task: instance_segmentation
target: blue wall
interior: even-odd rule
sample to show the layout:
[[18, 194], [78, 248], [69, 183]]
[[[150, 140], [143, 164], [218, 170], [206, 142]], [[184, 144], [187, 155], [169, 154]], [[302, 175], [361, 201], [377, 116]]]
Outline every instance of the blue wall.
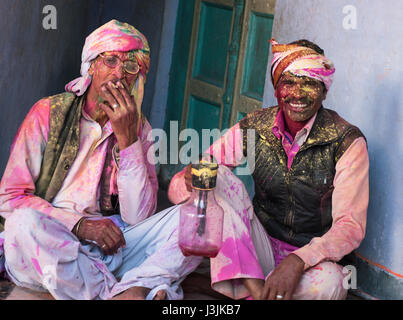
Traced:
[[[273, 31], [273, 36], [277, 41], [284, 43], [303, 38], [313, 41], [323, 48], [327, 56], [335, 63], [336, 71], [334, 82], [323, 105], [336, 111], [347, 120], [360, 128], [367, 138], [370, 158], [370, 202], [368, 211], [367, 230], [366, 237], [357, 252], [365, 259], [358, 262], [358, 281], [360, 289], [377, 298], [403, 298], [403, 191], [402, 187], [403, 177], [402, 163], [403, 155], [403, 92], [402, 88], [403, 73], [402, 54], [403, 50], [402, 23], [403, 2], [398, 0], [390, 1], [373, 0], [369, 1], [349, 0], [330, 1], [326, 0], [304, 0], [303, 3], [293, 0], [277, 1]], [[352, 5], [356, 8], [357, 20], [356, 29], [345, 30], [343, 22], [347, 15], [342, 9], [347, 5]], [[276, 105], [270, 78], [270, 66], [268, 66], [263, 106]], [[273, 58], [270, 54], [269, 61]]]
[[[8, 157], [11, 143], [18, 128], [29, 110], [36, 101], [44, 97], [62, 92], [66, 83], [79, 76], [80, 69], [82, 48], [87, 35], [99, 26], [114, 18], [130, 23], [144, 33], [148, 40], [151, 48], [151, 64], [149, 76], [146, 84], [143, 111], [148, 118], [151, 113], [153, 96], [158, 64], [159, 50], [164, 9], [164, 0], [149, 0], [145, 1], [137, 0], [90, 0], [86, 1], [70, 0], [40, 0], [20, 1], [0, 0], [0, 127], [0, 178], [4, 170]], [[45, 5], [54, 5], [57, 10], [57, 30], [45, 30], [42, 25], [42, 21], [45, 16], [42, 12]]]

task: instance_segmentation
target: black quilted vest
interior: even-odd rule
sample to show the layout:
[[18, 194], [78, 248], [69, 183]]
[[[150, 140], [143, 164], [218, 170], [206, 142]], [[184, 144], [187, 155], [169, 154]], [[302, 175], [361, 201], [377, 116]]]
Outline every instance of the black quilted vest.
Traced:
[[[297, 247], [301, 247], [310, 242], [313, 237], [320, 237], [328, 231], [332, 224], [332, 193], [334, 188], [333, 184], [336, 163], [354, 140], [359, 137], [364, 137], [360, 130], [343, 119], [336, 112], [322, 107], [319, 111], [309, 135], [307, 139], [295, 156], [290, 171], [287, 167], [287, 157], [280, 140], [276, 138], [272, 131], [273, 124], [278, 112], [278, 107], [261, 109], [247, 115], [240, 123], [241, 129], [255, 129], [255, 168], [252, 174], [255, 186], [255, 195], [253, 201], [254, 209], [257, 216], [269, 235]], [[244, 130], [244, 152], [246, 157], [247, 145], [246, 130]]]

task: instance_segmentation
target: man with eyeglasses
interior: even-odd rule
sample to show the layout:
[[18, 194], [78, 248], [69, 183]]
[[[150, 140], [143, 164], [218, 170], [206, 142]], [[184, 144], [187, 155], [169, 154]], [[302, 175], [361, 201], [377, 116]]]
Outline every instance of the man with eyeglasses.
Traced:
[[144, 88], [150, 62], [147, 39], [131, 25], [112, 20], [92, 33], [86, 40], [82, 55], [81, 76], [65, 86], [67, 92], [40, 100], [34, 105], [21, 126], [14, 141], [8, 163], [0, 185], [0, 214], [6, 219], [4, 239], [5, 265], [8, 276], [19, 286], [41, 291], [48, 290], [55, 299], [180, 299], [184, 296], [179, 284], [201, 261], [201, 257], [184, 257], [177, 244], [178, 217], [173, 207], [154, 215], [156, 209], [158, 184], [154, 166], [147, 161], [147, 154], [151, 154], [152, 142], [145, 139], [152, 128], [141, 112]]

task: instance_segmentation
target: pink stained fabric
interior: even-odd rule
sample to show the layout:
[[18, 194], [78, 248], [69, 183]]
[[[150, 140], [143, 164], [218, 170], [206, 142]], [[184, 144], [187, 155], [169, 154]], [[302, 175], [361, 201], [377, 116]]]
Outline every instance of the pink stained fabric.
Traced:
[[[251, 231], [256, 228], [257, 218], [254, 214], [253, 207], [243, 183], [225, 166], [220, 166], [218, 170], [217, 185], [215, 192], [216, 201], [224, 209], [223, 234], [223, 242], [220, 251], [216, 257], [210, 259], [211, 277], [212, 285], [213, 289], [233, 299], [239, 299], [247, 297], [249, 295], [248, 291], [240, 279], [243, 278], [253, 278], [264, 279], [264, 271], [261, 265], [265, 265], [265, 267], [271, 271], [274, 266], [274, 261], [269, 243], [265, 246], [261, 244], [261, 240], [251, 237]], [[176, 203], [180, 203], [189, 198], [190, 194], [186, 189], [184, 181], [184, 170], [175, 175], [169, 187], [168, 195], [171, 202]], [[257, 248], [265, 247], [257, 254]]]
[[[343, 273], [343, 268], [342, 266], [330, 261], [323, 261], [305, 271], [292, 297], [293, 300], [344, 300], [347, 295], [347, 290], [343, 286], [343, 280], [347, 274]], [[274, 256], [276, 268], [280, 264], [282, 260], [292, 253], [299, 249], [299, 248], [274, 238], [267, 235], [270, 240]], [[266, 275], [266, 279], [273, 273], [271, 272]], [[248, 300], [253, 300], [252, 297], [248, 297]]]
[[[244, 299], [251, 300], [249, 293], [240, 278], [249, 278], [266, 279], [270, 276], [273, 269], [286, 257], [291, 253], [295, 253], [298, 248], [289, 244], [268, 236], [251, 209], [250, 201], [242, 184], [225, 166], [220, 166], [217, 184], [217, 193], [218, 201], [224, 209], [225, 213], [223, 239], [224, 243], [217, 257], [210, 259], [212, 285], [213, 289], [233, 299]], [[292, 299], [345, 299], [347, 292], [342, 283], [345, 276], [340, 265], [329, 261], [324, 261], [305, 271]], [[170, 200], [176, 203], [181, 202], [189, 197], [183, 178], [185, 172], [181, 171], [173, 179], [169, 189], [170, 195]], [[264, 246], [258, 244], [257, 238], [267, 238]], [[273, 260], [269, 258], [265, 260], [262, 255], [269, 253], [273, 255]]]
[[270, 242], [272, 246], [273, 253], [275, 261], [275, 265], [278, 266], [282, 260], [290, 254], [292, 253], [299, 248], [287, 243], [274, 238], [268, 235], [267, 235], [270, 240]]
[[123, 52], [136, 50], [135, 55], [141, 67], [140, 75], [139, 78], [141, 83], [145, 83], [145, 78], [149, 68], [150, 60], [149, 56], [150, 52], [149, 46], [147, 40], [144, 35], [140, 33], [137, 29], [127, 23], [123, 23], [116, 20], [111, 20], [111, 21], [92, 32], [87, 38], [82, 53], [81, 75], [82, 76], [68, 83], [65, 87], [66, 91], [73, 92], [78, 96], [83, 95], [91, 83], [91, 77], [88, 73], [92, 60], [96, 58], [101, 53], [109, 51], [119, 51]]
[[[310, 243], [294, 251], [305, 263], [305, 270], [322, 262], [327, 260], [334, 261], [338, 261], [344, 256], [359, 246], [365, 235], [366, 220], [366, 216], [369, 198], [369, 159], [365, 139], [363, 138], [357, 138], [350, 146], [336, 164], [336, 174], [333, 182], [334, 188], [332, 199], [332, 214], [333, 222], [332, 226], [326, 234], [321, 237], [314, 238]], [[232, 127], [205, 152], [214, 156], [219, 163], [223, 163], [227, 166], [234, 167], [240, 165], [239, 157], [230, 156], [237, 154], [242, 154], [242, 139], [239, 139], [240, 133], [239, 123]], [[184, 187], [184, 182], [174, 181], [177, 179], [183, 179], [184, 171], [175, 176], [171, 183], [172, 186], [182, 183]], [[170, 199], [175, 200], [175, 195], [172, 188], [169, 194]]]
[[[16, 209], [31, 208], [56, 219], [71, 230], [82, 216], [101, 216], [99, 209], [99, 185], [108, 144], [113, 132], [109, 121], [102, 129], [98, 123], [91, 119], [84, 113], [80, 121], [80, 147], [79, 152], [59, 192], [51, 203], [34, 195], [35, 187], [35, 182], [40, 172], [43, 153], [48, 139], [50, 100], [46, 98], [37, 102], [32, 108], [19, 129], [12, 146], [9, 160], [0, 184], [0, 214], [7, 219]], [[155, 212], [157, 201], [158, 182], [154, 166], [147, 161], [148, 152], [152, 153], [152, 142], [145, 139], [151, 130], [151, 126], [146, 122], [138, 141], [120, 152], [120, 163], [116, 167], [116, 174], [113, 182], [118, 188], [121, 213], [123, 220], [130, 224], [135, 224], [151, 215]]]

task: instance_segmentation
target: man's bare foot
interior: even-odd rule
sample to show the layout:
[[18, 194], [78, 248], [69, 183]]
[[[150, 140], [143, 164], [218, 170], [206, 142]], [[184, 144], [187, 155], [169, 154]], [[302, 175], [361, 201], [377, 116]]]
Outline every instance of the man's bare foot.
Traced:
[[[113, 297], [111, 300], [145, 300], [148, 294], [151, 290], [151, 289], [144, 287], [132, 287], [121, 293]], [[154, 300], [165, 300], [166, 298], [166, 292], [163, 290], [159, 290], [161, 291], [158, 291], [154, 298]]]

